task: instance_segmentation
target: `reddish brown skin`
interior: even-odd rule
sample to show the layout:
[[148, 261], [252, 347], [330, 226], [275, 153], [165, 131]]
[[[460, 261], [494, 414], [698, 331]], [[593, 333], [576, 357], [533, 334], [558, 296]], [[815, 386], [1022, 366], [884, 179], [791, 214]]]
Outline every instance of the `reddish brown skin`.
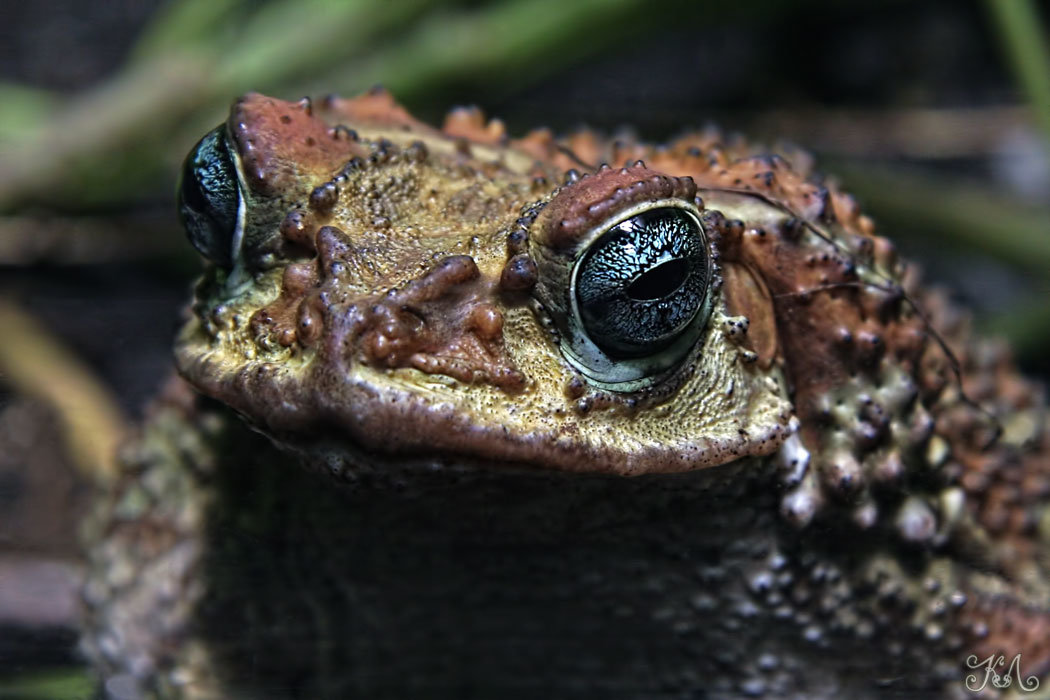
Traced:
[[926, 343], [925, 325], [918, 316], [903, 321], [899, 317], [900, 305], [904, 303], [903, 291], [896, 289], [883, 292], [861, 283], [854, 270], [857, 262], [829, 244], [824, 252], [797, 245], [790, 230], [745, 229], [731, 222], [717, 222], [719, 237], [716, 242], [725, 260], [758, 270], [772, 298], [782, 357], [794, 390], [795, 409], [803, 424], [806, 445], [820, 446], [822, 437], [821, 422], [823, 399], [831, 389], [844, 383], [850, 375], [874, 369], [887, 347], [892, 348], [895, 359], [912, 372]]
[[324, 99], [323, 106], [325, 110], [349, 122], [408, 128], [418, 132], [437, 134], [441, 132], [412, 116], [406, 109], [396, 102], [391, 93], [379, 86], [355, 98], [343, 98], [331, 95]]
[[253, 191], [270, 196], [280, 195], [293, 186], [293, 179], [302, 172], [335, 171], [354, 156], [360, 157], [368, 155], [345, 131], [333, 128], [314, 118], [309, 101], [294, 103], [284, 102], [253, 93], [238, 100], [232, 108], [229, 123], [243, 161], [243, 170]]
[[481, 143], [489, 145], [504, 144], [507, 140], [507, 135], [505, 127], [501, 121], [496, 119], [486, 122], [483, 112], [476, 107], [462, 107], [451, 111], [446, 117], [442, 130], [447, 135], [464, 139], [469, 142]]
[[772, 311], [774, 307], [770, 291], [764, 282], [745, 265], [722, 259], [722, 276], [725, 281], [724, 288], [727, 306], [734, 315], [746, 317], [749, 321], [744, 341], [745, 346], [756, 354], [759, 365], [764, 368], [770, 367], [777, 356], [778, 346], [777, 319]]
[[696, 194], [696, 186], [691, 177], [671, 177], [637, 164], [617, 170], [607, 167], [568, 185], [546, 206], [531, 228], [534, 237], [542, 245], [558, 252], [575, 247], [581, 235], [605, 221], [619, 210], [647, 200], [676, 198], [691, 201]]

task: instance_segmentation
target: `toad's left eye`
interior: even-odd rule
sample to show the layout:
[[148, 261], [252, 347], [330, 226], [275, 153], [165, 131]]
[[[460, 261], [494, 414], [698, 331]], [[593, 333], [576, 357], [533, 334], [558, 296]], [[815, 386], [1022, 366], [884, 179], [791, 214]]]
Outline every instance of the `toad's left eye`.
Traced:
[[189, 240], [202, 255], [221, 267], [231, 267], [236, 254], [240, 211], [240, 195], [235, 166], [225, 139], [225, 127], [220, 126], [204, 136], [185, 159], [178, 194], [179, 214]]
[[709, 279], [708, 258], [703, 233], [693, 216], [682, 209], [666, 207], [642, 212], [613, 226], [592, 244], [577, 266], [574, 288], [576, 307], [584, 329], [592, 342], [613, 359], [645, 356], [663, 349], [677, 339], [688, 327], [702, 307]]

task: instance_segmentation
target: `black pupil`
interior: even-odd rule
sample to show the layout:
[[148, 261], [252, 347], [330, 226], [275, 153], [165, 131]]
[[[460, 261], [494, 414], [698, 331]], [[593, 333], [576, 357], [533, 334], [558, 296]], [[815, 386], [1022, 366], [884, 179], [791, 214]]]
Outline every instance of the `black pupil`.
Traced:
[[661, 263], [645, 272], [633, 282], [629, 286], [626, 291], [627, 296], [637, 301], [652, 301], [668, 296], [676, 291], [685, 283], [689, 270], [689, 265], [687, 261], [682, 259], [674, 259]]
[[687, 329], [699, 327], [693, 321], [704, 304], [709, 278], [709, 264], [705, 238], [696, 218], [681, 208], [668, 206], [644, 211], [609, 228], [591, 246], [578, 263], [575, 292], [579, 317], [588, 338], [612, 359], [651, 356], [681, 339]]

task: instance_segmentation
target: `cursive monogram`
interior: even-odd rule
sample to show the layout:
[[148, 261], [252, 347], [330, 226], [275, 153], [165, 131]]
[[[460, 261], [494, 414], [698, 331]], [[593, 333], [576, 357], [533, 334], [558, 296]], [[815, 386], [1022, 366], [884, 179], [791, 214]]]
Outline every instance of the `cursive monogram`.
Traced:
[[1017, 686], [1022, 692], [1033, 692], [1038, 689], [1041, 681], [1034, 675], [1023, 678], [1020, 666], [1021, 660], [1021, 653], [1016, 653], [1006, 670], [1001, 673], [997, 670], [1003, 667], [1006, 662], [1005, 657], [1001, 655], [992, 655], [982, 660], [975, 655], [970, 655], [966, 660], [967, 666], [972, 669], [984, 668], [984, 676], [980, 680], [976, 674], [971, 674], [966, 677], [965, 684], [968, 690], [975, 692], [982, 691], [990, 682], [996, 689], [1005, 689], [1010, 687], [1016, 678]]

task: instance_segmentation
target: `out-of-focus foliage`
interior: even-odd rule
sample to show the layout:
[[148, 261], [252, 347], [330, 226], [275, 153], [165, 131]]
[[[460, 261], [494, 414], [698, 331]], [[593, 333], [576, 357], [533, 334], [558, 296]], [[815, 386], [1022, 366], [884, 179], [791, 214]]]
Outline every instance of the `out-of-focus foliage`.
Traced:
[[[0, 81], [0, 268], [9, 273], [0, 286], [0, 296], [21, 298], [22, 307], [0, 302], [9, 351], [0, 354], [0, 420], [6, 392], [40, 400], [57, 414], [74, 464], [97, 471], [123, 428], [121, 406], [139, 406], [123, 383], [109, 376], [113, 396], [89, 375], [101, 364], [122, 365], [142, 354], [143, 316], [160, 324], [153, 353], [167, 358], [171, 319], [198, 262], [178, 231], [171, 200], [180, 161], [199, 136], [224, 119], [231, 99], [251, 89], [289, 98], [330, 93], [354, 94], [380, 82], [419, 115], [432, 120], [458, 100], [517, 104], [525, 114], [497, 114], [522, 128], [536, 126], [535, 117], [554, 120], [572, 97], [541, 88], [575, 71], [593, 84], [574, 98], [586, 107], [573, 118], [594, 120], [602, 108], [621, 107], [606, 128], [633, 121], [684, 129], [718, 115], [727, 125], [764, 136], [783, 135], [816, 150], [890, 236], [933, 251], [926, 264], [978, 270], [986, 287], [1004, 279], [1020, 288], [1004, 312], [988, 314], [983, 324], [1008, 336], [1021, 357], [1045, 371], [1050, 329], [1050, 197], [1033, 172], [1050, 168], [1050, 58], [1046, 0], [977, 0], [934, 7], [931, 34], [918, 49], [948, 65], [950, 86], [966, 86], [968, 78], [938, 42], [950, 33], [961, 4], [980, 38], [997, 44], [1011, 80], [995, 98], [925, 103], [929, 94], [882, 77], [894, 97], [847, 107], [774, 89], [822, 44], [836, 45], [852, 59], [825, 74], [849, 73], [843, 85], [865, 85], [889, 52], [877, 40], [903, 28], [896, 15], [915, 8], [904, 0], [866, 0], [847, 4], [826, 0], [730, 0], [647, 2], [640, 0], [267, 0], [172, 0], [152, 16], [119, 69], [97, 84], [69, 93]], [[81, 670], [0, 669], [0, 698], [85, 698], [92, 683]], [[811, 17], [833, 12], [874, 16], [884, 24], [865, 35], [873, 45], [843, 46], [840, 26], [807, 33]], [[666, 90], [701, 94], [703, 101], [671, 109], [630, 94], [657, 82]], [[83, 343], [96, 366], [73, 358], [32, 314], [49, 313], [52, 328]], [[1005, 160], [1015, 182], [1036, 183], [1034, 196], [990, 185], [986, 173]], [[173, 280], [159, 312], [136, 276], [153, 277], [162, 269]], [[148, 375], [139, 394], [154, 390], [168, 368], [166, 358], [126, 370]], [[77, 46], [50, 46], [55, 61], [77, 61]], [[1009, 135], [1021, 135], [1010, 159], [997, 151]], [[670, 42], [685, 54], [649, 63]], [[758, 51], [775, 34], [777, 55]], [[954, 171], [959, 162], [979, 164], [964, 175]], [[749, 24], [767, 27], [765, 34], [747, 35]], [[612, 96], [598, 104], [590, 98], [602, 90]], [[99, 278], [112, 287], [98, 295]]]
[[[170, 176], [176, 163], [199, 135], [222, 119], [231, 97], [250, 90], [283, 94], [292, 88], [299, 93], [328, 92], [355, 93], [382, 82], [404, 100], [413, 100], [454, 80], [499, 82], [509, 75], [518, 87], [661, 20], [662, 16], [640, 0], [514, 0], [498, 3], [435, 3], [431, 0], [404, 0], [394, 3], [324, 0], [273, 0], [265, 4], [232, 0], [183, 0], [172, 3], [145, 31], [124, 68], [104, 84], [66, 100], [15, 86], [3, 87], [0, 132], [4, 157], [0, 164], [0, 207], [9, 210], [29, 201], [68, 208], [121, 202], [143, 194]], [[661, 11], [681, 13], [673, 3]]]

